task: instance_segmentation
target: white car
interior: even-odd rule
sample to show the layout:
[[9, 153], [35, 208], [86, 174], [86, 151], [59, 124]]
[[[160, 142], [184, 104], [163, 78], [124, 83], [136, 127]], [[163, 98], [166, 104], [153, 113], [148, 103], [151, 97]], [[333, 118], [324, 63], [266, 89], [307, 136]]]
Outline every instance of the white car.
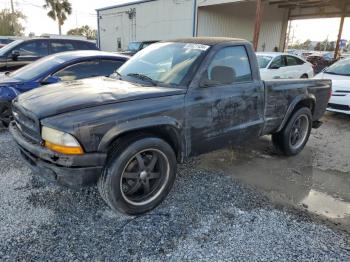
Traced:
[[327, 108], [328, 111], [350, 114], [350, 58], [340, 60], [324, 70], [324, 71], [315, 76], [316, 79], [332, 79], [332, 95]]
[[260, 75], [263, 80], [282, 79], [288, 79], [311, 78], [314, 76], [314, 72], [312, 64], [308, 62], [302, 58], [291, 54], [274, 52], [273, 53], [261, 52], [256, 53], [260, 70]]

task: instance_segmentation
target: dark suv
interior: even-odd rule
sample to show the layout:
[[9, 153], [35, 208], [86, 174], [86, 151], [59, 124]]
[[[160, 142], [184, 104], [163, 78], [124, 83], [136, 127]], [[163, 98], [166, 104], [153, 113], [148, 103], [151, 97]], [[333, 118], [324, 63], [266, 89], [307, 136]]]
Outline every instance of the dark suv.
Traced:
[[67, 39], [60, 39], [36, 38], [34, 39], [17, 40], [7, 45], [0, 50], [0, 71], [12, 71], [43, 57], [52, 54], [66, 51], [83, 50], [98, 50], [97, 46], [93, 43], [88, 41], [81, 40]]

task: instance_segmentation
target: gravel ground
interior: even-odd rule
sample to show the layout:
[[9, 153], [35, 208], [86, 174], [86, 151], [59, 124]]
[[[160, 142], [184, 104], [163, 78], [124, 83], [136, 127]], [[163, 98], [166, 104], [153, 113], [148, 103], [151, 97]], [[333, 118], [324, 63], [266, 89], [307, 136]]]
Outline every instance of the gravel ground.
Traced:
[[301, 212], [284, 207], [277, 207], [265, 197], [253, 189], [243, 185], [232, 177], [217, 171], [203, 171], [195, 159], [179, 167], [178, 178], [175, 186], [170, 195], [160, 207], [145, 216], [137, 217], [129, 217], [111, 212], [101, 199], [95, 187], [78, 190], [71, 190], [46, 183], [33, 176], [27, 167], [23, 165], [11, 137], [7, 131], [1, 130], [0, 135], [0, 260], [5, 261], [21, 260], [86, 261], [188, 261], [192, 260], [209, 261], [231, 261], [235, 260], [264, 261], [308, 260], [327, 261], [350, 261], [350, 247], [348, 234], [331, 228], [310, 218], [306, 212]]

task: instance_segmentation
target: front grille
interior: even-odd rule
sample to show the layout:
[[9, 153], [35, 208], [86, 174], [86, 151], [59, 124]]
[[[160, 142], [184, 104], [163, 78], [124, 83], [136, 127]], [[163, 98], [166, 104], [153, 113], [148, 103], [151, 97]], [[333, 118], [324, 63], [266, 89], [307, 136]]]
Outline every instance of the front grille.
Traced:
[[12, 109], [13, 113], [13, 116], [16, 124], [22, 135], [31, 141], [32, 143], [39, 144], [41, 143], [40, 128], [39, 121], [33, 116], [28, 112], [27, 112], [23, 109], [15, 105], [14, 104]]
[[350, 111], [350, 107], [346, 105], [335, 104], [333, 103], [329, 103], [328, 106], [328, 108], [337, 110]]

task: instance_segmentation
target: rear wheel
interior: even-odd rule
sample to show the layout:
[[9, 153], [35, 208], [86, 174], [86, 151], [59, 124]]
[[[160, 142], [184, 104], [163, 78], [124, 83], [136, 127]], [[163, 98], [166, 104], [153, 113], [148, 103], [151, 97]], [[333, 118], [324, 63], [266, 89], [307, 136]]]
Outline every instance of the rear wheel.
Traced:
[[99, 179], [98, 186], [101, 196], [112, 209], [117, 210], [130, 215], [136, 215], [144, 213], [151, 210], [161, 203], [170, 191], [174, 182], [176, 175], [176, 159], [175, 154], [171, 147], [164, 140], [154, 137], [147, 137], [128, 143], [121, 148], [112, 151], [103, 173]]
[[303, 107], [294, 112], [284, 128], [279, 132], [272, 135], [272, 143], [279, 153], [289, 156], [295, 155], [301, 152], [305, 146], [309, 138], [311, 132], [312, 126], [312, 119], [311, 112], [309, 108]]

